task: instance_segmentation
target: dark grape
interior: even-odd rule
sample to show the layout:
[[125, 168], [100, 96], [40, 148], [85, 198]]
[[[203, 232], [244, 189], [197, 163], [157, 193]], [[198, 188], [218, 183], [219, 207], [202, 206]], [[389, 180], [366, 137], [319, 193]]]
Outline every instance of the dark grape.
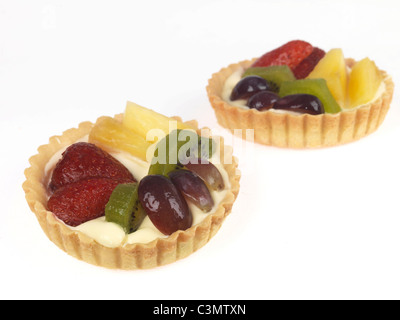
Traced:
[[271, 90], [272, 88], [268, 82], [264, 79], [258, 76], [249, 76], [241, 79], [236, 85], [233, 89], [230, 98], [231, 102], [232, 101], [240, 99], [246, 99], [258, 92], [267, 90]]
[[277, 101], [280, 97], [278, 95], [272, 92], [268, 91], [261, 91], [250, 97], [246, 105], [250, 108], [254, 108], [260, 111], [268, 110], [268, 109], [272, 108], [273, 103]]
[[139, 185], [138, 194], [140, 202], [150, 219], [157, 229], [164, 234], [169, 235], [178, 230], [185, 230], [191, 226], [193, 220], [192, 215], [184, 198], [171, 181], [171, 180], [164, 176], [160, 175], [148, 175], [141, 180]]
[[297, 112], [302, 113], [306, 113], [314, 115], [325, 113], [323, 105], [319, 99], [316, 96], [308, 94], [294, 94], [292, 95], [288, 95], [276, 101], [273, 105], [273, 109], [279, 109]]
[[221, 174], [214, 164], [206, 160], [202, 159], [191, 159], [188, 164], [184, 165], [187, 169], [195, 173], [208, 185], [214, 190], [223, 190], [225, 187], [223, 178]]
[[209, 212], [214, 205], [213, 199], [206, 185], [202, 179], [192, 172], [187, 170], [178, 170], [170, 172], [168, 175], [173, 183], [182, 194], [191, 201], [204, 212]]

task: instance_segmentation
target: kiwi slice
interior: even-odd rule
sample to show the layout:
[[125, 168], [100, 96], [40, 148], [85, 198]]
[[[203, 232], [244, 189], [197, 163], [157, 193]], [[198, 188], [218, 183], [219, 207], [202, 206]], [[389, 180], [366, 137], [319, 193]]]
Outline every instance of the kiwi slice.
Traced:
[[297, 80], [288, 65], [279, 65], [278, 66], [260, 67], [251, 67], [246, 70], [242, 76], [243, 77], [254, 75], [259, 76], [263, 78], [269, 82], [275, 83], [279, 88], [284, 81], [292, 81]]
[[322, 103], [326, 114], [327, 113], [337, 113], [341, 111], [340, 107], [329, 90], [325, 79], [303, 79], [299, 80], [291, 81], [286, 81], [282, 83], [280, 88], [279, 95], [281, 97], [294, 94], [308, 94], [316, 96]]
[[148, 174], [158, 174], [166, 176], [170, 172], [183, 167], [181, 163], [187, 164], [187, 159], [192, 157], [208, 159], [212, 156], [215, 151], [216, 147], [215, 141], [211, 138], [201, 137], [195, 131], [180, 129], [170, 131], [172, 132], [158, 142], [149, 170]]
[[146, 214], [139, 201], [138, 196], [138, 183], [128, 183], [126, 184], [119, 184], [114, 190], [105, 208], [105, 216], [107, 221], [116, 223], [122, 227], [127, 234], [136, 231], [142, 222]]

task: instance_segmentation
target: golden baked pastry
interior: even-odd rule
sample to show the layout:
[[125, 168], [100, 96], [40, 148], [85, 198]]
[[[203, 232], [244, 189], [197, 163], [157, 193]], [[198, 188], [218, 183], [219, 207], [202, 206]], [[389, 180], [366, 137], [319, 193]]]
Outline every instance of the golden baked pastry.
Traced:
[[[129, 243], [125, 240], [116, 245], [110, 245], [105, 241], [94, 239], [84, 228], [72, 227], [62, 221], [52, 212], [48, 210], [48, 202], [51, 191], [48, 186], [57, 159], [61, 157], [61, 153], [67, 147], [79, 141], [87, 141], [90, 134], [95, 125], [90, 122], [83, 122], [77, 128], [69, 129], [59, 136], [54, 136], [49, 139], [49, 144], [38, 147], [38, 154], [30, 158], [30, 167], [25, 170], [26, 181], [23, 186], [29, 206], [36, 216], [42, 229], [50, 240], [67, 253], [79, 259], [92, 264], [108, 268], [131, 269], [144, 269], [164, 265], [186, 257], [203, 246], [214, 236], [221, 226], [226, 216], [231, 212], [232, 206], [239, 192], [239, 183], [240, 175], [237, 170], [237, 160], [234, 156], [231, 164], [221, 164], [226, 172], [227, 185], [222, 198], [216, 205], [212, 213], [205, 215], [204, 219], [185, 230], [179, 230], [168, 236], [159, 237], [147, 243]], [[232, 154], [232, 149], [224, 145], [221, 139], [220, 155]], [[197, 124], [194, 120], [184, 123], [197, 129]], [[120, 114], [115, 119], [121, 120]], [[98, 223], [103, 223], [102, 217]]]
[[[383, 70], [378, 71], [382, 79], [381, 88], [373, 99], [356, 107], [343, 105], [341, 111], [336, 113], [306, 114], [287, 112], [278, 112], [271, 108], [265, 111], [259, 111], [254, 108], [235, 106], [229, 98], [223, 97], [225, 84], [230, 77], [236, 73], [240, 75], [256, 64], [262, 58], [257, 58], [229, 65], [210, 77], [207, 88], [209, 100], [215, 112], [218, 123], [222, 126], [232, 131], [236, 129], [254, 129], [254, 140], [259, 143], [272, 146], [292, 148], [308, 148], [325, 147], [343, 144], [357, 140], [375, 131], [382, 123], [389, 109], [394, 89], [394, 85], [390, 76]], [[356, 62], [352, 59], [343, 59], [343, 67], [347, 73], [343, 81], [350, 82], [349, 75]], [[346, 96], [341, 103], [346, 104]], [[331, 91], [336, 88], [328, 87]], [[329, 77], [329, 73], [327, 79], [329, 85]], [[332, 53], [337, 55], [337, 51]]]

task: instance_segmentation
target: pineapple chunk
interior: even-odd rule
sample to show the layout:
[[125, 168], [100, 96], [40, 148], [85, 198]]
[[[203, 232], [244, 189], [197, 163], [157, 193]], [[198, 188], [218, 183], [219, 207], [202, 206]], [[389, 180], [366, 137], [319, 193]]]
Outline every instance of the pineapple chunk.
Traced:
[[342, 109], [346, 107], [347, 74], [346, 65], [343, 53], [341, 49], [332, 49], [326, 53], [326, 54], [318, 63], [315, 67], [313, 71], [306, 77], [312, 79], [321, 78], [325, 79], [328, 87], [333, 96]]
[[146, 161], [146, 154], [147, 150], [151, 145], [151, 143], [147, 141], [141, 136], [125, 127], [118, 121], [110, 117], [102, 117], [96, 122], [89, 135], [89, 142], [101, 145], [106, 149], [117, 150], [122, 150], [127, 152], [134, 156]]
[[364, 58], [364, 59], [356, 63], [353, 67], [350, 74], [349, 81], [348, 93], [349, 103], [349, 107], [351, 108], [362, 105], [372, 100], [376, 93], [382, 81], [382, 76], [375, 64], [375, 63], [368, 58]]
[[[123, 125], [139, 135], [146, 139], [146, 136], [149, 131], [153, 129], [161, 129], [166, 136], [172, 129], [193, 129], [193, 128], [181, 122], [158, 113], [150, 109], [145, 108], [135, 103], [128, 101], [126, 107], [123, 119]], [[170, 125], [170, 121], [174, 121], [171, 124], [171, 128]], [[175, 122], [177, 126], [174, 127]]]

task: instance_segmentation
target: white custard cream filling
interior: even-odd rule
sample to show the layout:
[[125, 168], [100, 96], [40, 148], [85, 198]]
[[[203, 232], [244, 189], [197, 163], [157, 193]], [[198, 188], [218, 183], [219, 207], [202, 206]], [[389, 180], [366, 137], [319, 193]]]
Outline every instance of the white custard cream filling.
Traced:
[[[244, 68], [240, 68], [230, 75], [225, 82], [224, 87], [222, 93], [222, 99], [230, 105], [245, 109], [250, 109], [247, 105], [247, 100], [239, 99], [240, 100], [231, 101], [230, 96], [233, 89], [236, 85], [242, 78], [242, 74], [244, 73]], [[383, 80], [380, 85], [374, 96], [368, 103], [374, 102], [376, 100], [382, 95], [385, 90], [385, 85]], [[293, 111], [280, 110], [271, 108], [272, 109], [266, 110], [271, 112], [280, 113], [289, 113], [295, 115], [302, 115], [302, 113], [293, 112]], [[364, 105], [361, 105], [354, 108], [362, 107]], [[345, 110], [351, 110], [355, 108], [349, 109], [342, 109]], [[265, 112], [264, 110], [260, 112]]]
[[[130, 234], [126, 234], [120, 225], [115, 223], [106, 221], [105, 216], [86, 222], [76, 227], [67, 226], [73, 230], [78, 230], [105, 246], [111, 248], [129, 244], [140, 243], [148, 243], [158, 238], [164, 238], [168, 237], [159, 231], [153, 224], [147, 215], [138, 230]], [[199, 224], [209, 215], [214, 213], [230, 188], [230, 183], [228, 174], [219, 160], [215, 158], [215, 154], [209, 161], [214, 164], [220, 172], [224, 180], [225, 185], [225, 189], [221, 191], [209, 190], [214, 201], [214, 206], [210, 212], [205, 213], [193, 204], [188, 201], [189, 208], [193, 217], [193, 225]], [[111, 155], [118, 160], [130, 171], [137, 181], [139, 181], [148, 174], [150, 163], [139, 159], [125, 152], [110, 152]], [[49, 176], [57, 163], [61, 159], [62, 155], [66, 148], [63, 149], [54, 154], [45, 167], [45, 176]], [[88, 142], [88, 136], [87, 136], [75, 142]]]

